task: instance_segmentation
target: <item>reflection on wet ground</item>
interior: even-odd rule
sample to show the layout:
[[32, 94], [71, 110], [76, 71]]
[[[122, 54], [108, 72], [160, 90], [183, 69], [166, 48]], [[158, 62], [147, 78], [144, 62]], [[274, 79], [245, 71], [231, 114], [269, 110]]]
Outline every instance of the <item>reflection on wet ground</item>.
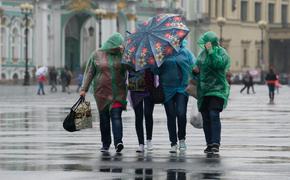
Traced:
[[[59, 180], [100, 179], [168, 179], [172, 180], [195, 179], [289, 179], [290, 175], [289, 169], [290, 165], [290, 112], [290, 96], [288, 87], [282, 88], [274, 106], [267, 105], [267, 93], [263, 86], [257, 86], [257, 95], [241, 95], [238, 91], [240, 86], [233, 86], [231, 99], [229, 103], [229, 107], [222, 115], [223, 133], [221, 150], [220, 155], [203, 155], [204, 143], [204, 138], [202, 130], [192, 128], [189, 124], [187, 128], [187, 151], [174, 154], [169, 153], [170, 144], [168, 138], [165, 113], [163, 106], [157, 105], [154, 111], [154, 128], [153, 137], [154, 151], [137, 154], [135, 151], [138, 145], [135, 131], [133, 111], [130, 107], [123, 113], [124, 141], [125, 148], [122, 154], [116, 154], [112, 147], [109, 153], [100, 153], [100, 137], [96, 107], [92, 96], [86, 97], [92, 102], [93, 114], [96, 119], [93, 124], [95, 128], [73, 133], [65, 132], [62, 128], [62, 121], [69, 111], [70, 107], [77, 98], [77, 94], [48, 94], [40, 97], [35, 95], [29, 96], [18, 89], [14, 96], [9, 95], [12, 87], [5, 87], [1, 87], [0, 98], [0, 179], [32, 179], [41, 179], [44, 173], [47, 179]], [[190, 111], [195, 101], [191, 99], [188, 107]]]

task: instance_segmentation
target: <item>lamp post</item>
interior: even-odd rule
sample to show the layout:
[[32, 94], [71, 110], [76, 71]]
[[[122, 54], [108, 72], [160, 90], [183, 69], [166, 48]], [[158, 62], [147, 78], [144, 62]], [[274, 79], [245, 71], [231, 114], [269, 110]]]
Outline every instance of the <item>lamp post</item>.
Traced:
[[261, 69], [261, 81], [263, 84], [264, 80], [264, 71], [263, 73], [264, 67], [263, 69], [264, 61], [264, 39], [263, 41], [264, 37], [264, 30], [265, 30], [267, 26], [267, 22], [262, 20], [261, 19], [258, 23], [258, 25], [261, 31], [261, 54], [260, 59], [258, 64]]
[[29, 21], [28, 16], [31, 15], [33, 7], [33, 5], [28, 3], [24, 3], [20, 5], [21, 12], [24, 16], [25, 26], [25, 70], [24, 81], [23, 85], [25, 86], [29, 85], [29, 81], [28, 64], [28, 38], [29, 28], [28, 30], [29, 25]]
[[[0, 44], [3, 46], [5, 45], [2, 45], [2, 18], [4, 13], [4, 9], [0, 7], [0, 42], [1, 40]], [[2, 48], [0, 45], [1, 50], [0, 48], [0, 81], [2, 78]]]
[[223, 46], [223, 27], [226, 23], [226, 19], [223, 17], [218, 17], [217, 20], [217, 24], [220, 28], [220, 45]]
[[94, 12], [98, 21], [99, 27], [99, 49], [102, 45], [102, 19], [105, 14], [106, 16], [106, 12], [107, 13], [105, 9], [103, 9], [97, 8], [99, 9], [95, 9]]

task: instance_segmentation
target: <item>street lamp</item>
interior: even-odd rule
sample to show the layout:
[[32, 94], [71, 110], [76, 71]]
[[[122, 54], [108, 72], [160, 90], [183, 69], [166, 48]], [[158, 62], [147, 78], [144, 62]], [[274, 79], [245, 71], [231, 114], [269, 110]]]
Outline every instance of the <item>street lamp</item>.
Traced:
[[223, 41], [223, 27], [226, 23], [226, 19], [223, 17], [218, 17], [217, 20], [217, 24], [220, 28], [220, 44], [222, 47], [223, 43], [222, 45]]
[[101, 22], [104, 15], [106, 15], [107, 11], [105, 9], [101, 9], [99, 8], [94, 10], [94, 14], [95, 14], [99, 24], [99, 48], [101, 48], [102, 44], [102, 24]]
[[25, 26], [25, 70], [24, 81], [23, 85], [29, 85], [29, 81], [28, 64], [28, 38], [29, 28], [28, 30], [29, 25], [29, 21], [28, 16], [31, 15], [33, 7], [33, 5], [28, 3], [22, 3], [20, 6], [21, 12], [24, 16]]
[[[264, 62], [264, 31], [267, 27], [267, 23], [268, 25], [267, 21], [264, 21], [262, 20], [258, 22], [258, 25], [261, 30], [261, 54], [260, 58], [261, 58], [259, 63], [259, 67], [261, 67], [261, 81], [263, 84], [264, 80], [264, 66], [263, 68]], [[262, 63], [262, 67], [261, 65]]]

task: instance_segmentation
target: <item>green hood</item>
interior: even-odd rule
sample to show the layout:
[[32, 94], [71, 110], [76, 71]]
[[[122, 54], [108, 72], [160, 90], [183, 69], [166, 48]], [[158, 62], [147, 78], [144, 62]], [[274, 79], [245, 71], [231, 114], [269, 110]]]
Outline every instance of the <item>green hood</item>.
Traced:
[[121, 44], [122, 46], [122, 44], [124, 40], [123, 36], [119, 33], [114, 33], [113, 35], [109, 37], [107, 41], [103, 43], [102, 48], [101, 46], [100, 50], [105, 51], [110, 51], [112, 49], [118, 48]]
[[207, 42], [211, 42], [213, 46], [219, 46], [219, 39], [216, 34], [217, 33], [211, 32], [213, 31], [209, 31], [205, 33], [199, 38], [198, 43], [198, 44], [202, 49], [206, 48], [204, 46]]

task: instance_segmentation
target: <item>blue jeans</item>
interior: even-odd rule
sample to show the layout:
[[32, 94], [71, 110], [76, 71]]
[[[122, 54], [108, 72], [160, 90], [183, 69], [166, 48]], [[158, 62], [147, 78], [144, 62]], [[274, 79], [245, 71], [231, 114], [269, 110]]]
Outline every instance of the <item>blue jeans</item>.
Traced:
[[110, 110], [109, 109], [108, 107], [103, 110], [99, 112], [100, 120], [101, 142], [102, 140], [103, 146], [109, 148], [111, 143], [111, 137], [110, 118], [112, 123], [112, 128], [114, 139], [114, 143], [115, 147], [116, 147], [118, 143], [122, 143], [123, 131], [121, 113], [122, 115], [122, 109], [120, 108], [114, 108]]
[[[143, 121], [143, 110], [144, 112], [145, 117], [146, 133], [146, 138], [147, 140], [151, 140], [152, 139], [153, 123], [153, 114], [154, 104], [150, 98], [149, 96], [147, 97], [145, 97], [143, 101], [140, 102], [134, 107], [135, 117], [135, 126], [139, 144], [143, 144], [144, 146], [144, 140]], [[144, 106], [143, 108], [143, 103], [144, 101]]]
[[[167, 125], [169, 134], [169, 138], [172, 146], [177, 144], [177, 133], [178, 135], [178, 139], [181, 140], [185, 140], [186, 134], [186, 125], [187, 121], [186, 117], [188, 98], [189, 97], [185, 95], [180, 93], [176, 93], [171, 99], [164, 104], [167, 117]], [[178, 134], [176, 131], [176, 118], [177, 120], [178, 130]]]
[[41, 91], [43, 95], [45, 94], [44, 89], [44, 83], [42, 82], [38, 82], [38, 89], [37, 94], [41, 95], [40, 94]]
[[216, 110], [203, 110], [201, 112], [203, 120], [203, 128], [207, 145], [218, 144], [220, 145], [221, 137], [221, 126], [220, 115], [220, 111]]

